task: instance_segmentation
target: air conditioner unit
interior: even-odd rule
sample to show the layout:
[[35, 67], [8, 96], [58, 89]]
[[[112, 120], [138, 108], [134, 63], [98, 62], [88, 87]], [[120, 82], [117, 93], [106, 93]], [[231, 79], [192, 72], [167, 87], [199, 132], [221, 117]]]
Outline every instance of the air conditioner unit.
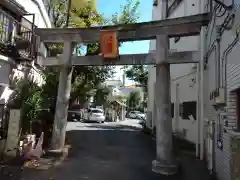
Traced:
[[210, 102], [212, 106], [215, 106], [215, 101], [214, 92], [213, 90], [210, 94]]

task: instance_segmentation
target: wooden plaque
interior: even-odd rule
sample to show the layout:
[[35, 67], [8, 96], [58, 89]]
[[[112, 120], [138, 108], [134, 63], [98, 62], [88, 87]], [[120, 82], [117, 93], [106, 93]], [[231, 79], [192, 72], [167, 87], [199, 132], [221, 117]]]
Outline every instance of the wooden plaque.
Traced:
[[100, 40], [100, 47], [101, 53], [104, 58], [115, 58], [119, 55], [118, 50], [118, 45], [117, 32], [115, 31], [109, 31], [105, 30], [107, 31], [101, 31]]

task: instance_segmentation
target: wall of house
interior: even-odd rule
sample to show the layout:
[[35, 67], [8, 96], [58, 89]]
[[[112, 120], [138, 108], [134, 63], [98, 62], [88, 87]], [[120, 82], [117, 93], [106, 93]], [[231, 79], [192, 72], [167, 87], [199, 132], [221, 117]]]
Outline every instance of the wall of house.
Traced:
[[[43, 0], [16, 0], [17, 2], [23, 6], [28, 13], [36, 14], [35, 15], [35, 25], [40, 28], [50, 28], [52, 27], [51, 23], [52, 24], [50, 19], [45, 8], [44, 3], [43, 5]], [[25, 18], [32, 22], [33, 22], [33, 20], [31, 16], [25, 16]]]
[[[172, 82], [171, 87], [171, 93], [172, 101], [174, 104], [174, 112], [178, 112], [178, 106], [182, 101], [186, 101], [185, 96], [189, 101], [193, 101], [197, 99], [196, 89], [195, 85], [193, 88], [188, 86], [190, 85], [192, 77], [196, 77], [196, 73], [188, 75], [188, 74], [193, 72], [193, 67], [195, 67], [195, 64], [179, 64], [175, 65], [171, 65], [170, 70]], [[149, 73], [148, 90], [148, 112], [149, 116], [148, 126], [154, 127], [154, 101], [155, 100], [154, 86], [156, 79], [156, 70], [154, 66], [148, 66]], [[173, 18], [197, 14], [200, 12], [199, 3], [201, 2], [198, 0], [183, 0], [175, 10], [168, 18]], [[185, 51], [198, 50], [199, 44], [199, 36], [194, 36], [190, 37], [182, 37], [178, 42], [174, 42], [174, 38], [170, 39], [170, 50], [175, 51]], [[198, 127], [189, 120], [185, 120], [180, 118], [178, 114], [174, 113], [173, 123], [173, 127], [174, 131], [181, 131], [187, 128], [187, 139], [191, 141], [195, 142], [196, 138], [196, 128]], [[159, 20], [161, 17], [161, 7], [158, 5], [157, 7], [153, 7], [152, 16], [153, 20]], [[150, 44], [150, 51], [155, 50], [156, 48], [156, 41], [151, 39]], [[178, 94], [182, 96], [177, 103], [176, 101], [176, 83], [179, 84], [178, 89]], [[175, 125], [177, 120], [178, 126]]]
[[198, 85], [197, 86], [196, 75], [196, 70], [191, 70], [193, 71], [188, 74], [186, 74], [182, 76], [180, 76], [174, 79], [172, 79], [171, 92], [171, 97], [172, 101], [174, 104], [174, 109], [173, 128], [174, 132], [176, 132], [180, 133], [185, 136], [186, 139], [192, 142], [196, 142], [197, 138], [198, 137], [196, 132], [198, 127], [197, 120], [185, 119], [183, 119], [180, 115], [180, 113], [179, 104], [188, 101], [197, 101]]
[[[44, 28], [50, 28], [52, 27], [52, 23], [48, 15], [42, 0], [16, 0], [18, 3], [22, 5], [29, 14], [35, 14], [35, 18], [34, 23], [37, 27]], [[9, 82], [9, 76], [11, 73], [11, 78], [15, 78], [20, 79], [25, 77], [24, 73], [20, 66], [16, 68], [11, 71], [10, 64], [5, 62], [7, 61], [5, 59], [4, 62], [2, 58], [8, 58], [4, 56], [0, 58], [0, 85], [8, 86]], [[43, 84], [43, 80], [41, 74], [39, 70], [33, 66], [28, 75], [28, 79], [33, 81], [40, 85]], [[39, 53], [45, 57], [47, 52], [45, 46], [41, 44], [39, 49]], [[29, 15], [24, 16], [24, 19], [25, 18], [31, 22], [33, 22], [33, 16]], [[7, 97], [3, 97], [1, 93], [1, 101], [0, 103], [4, 103]]]
[[[46, 8], [45, 7], [43, 1], [44, 0], [16, 0], [18, 3], [25, 7], [25, 10], [30, 14], [34, 14], [35, 16], [34, 24], [38, 27], [41, 28], [51, 28], [52, 26], [52, 20], [51, 20]], [[42, 63], [42, 57], [46, 57], [47, 55], [47, 51], [42, 42], [39, 47], [39, 55], [41, 56], [38, 56], [36, 62], [41, 65]], [[33, 16], [32, 16], [27, 15], [23, 17], [25, 18], [31, 22], [33, 22]]]
[[10, 71], [10, 64], [4, 61], [1, 61], [0, 59], [0, 84], [1, 86], [5, 86], [9, 84], [9, 80], [8, 76]]
[[[204, 84], [205, 92], [205, 102], [204, 117], [209, 120], [214, 120], [216, 123], [215, 139], [217, 140], [215, 146], [215, 152], [216, 160], [215, 164], [216, 168], [216, 173], [219, 180], [225, 180], [236, 179], [236, 177], [231, 177], [233, 173], [232, 164], [232, 157], [230, 151], [231, 147], [232, 131], [236, 126], [237, 119], [236, 112], [236, 95], [234, 91], [235, 90], [240, 87], [240, 64], [239, 66], [240, 46], [238, 41], [231, 49], [226, 57], [224, 57], [226, 50], [229, 46], [234, 40], [236, 36], [236, 28], [240, 22], [240, 9], [236, 9], [235, 19], [232, 28], [223, 32], [220, 43], [220, 52], [221, 62], [223, 61], [225, 63], [221, 63], [221, 67], [220, 76], [216, 76], [216, 63], [215, 49], [210, 54], [205, 72]], [[218, 120], [217, 112], [212, 105], [209, 97], [211, 92], [216, 88], [216, 83], [215, 81], [218, 77], [221, 81], [221, 87], [225, 87], [225, 83], [222, 83], [223, 77], [224, 79], [225, 71], [227, 75], [227, 93], [227, 103], [225, 109], [220, 111], [220, 116]], [[221, 17], [217, 17], [215, 22], [214, 20], [215, 18], [214, 16], [209, 27], [207, 31], [208, 34], [206, 39], [207, 51], [216, 38], [216, 26], [222, 24], [224, 20], [227, 16], [228, 12], [227, 12]], [[223, 2], [230, 5], [232, 0], [228, 0]], [[226, 61], [227, 66], [226, 72], [224, 67]], [[222, 144], [222, 148], [221, 148], [216, 144]]]

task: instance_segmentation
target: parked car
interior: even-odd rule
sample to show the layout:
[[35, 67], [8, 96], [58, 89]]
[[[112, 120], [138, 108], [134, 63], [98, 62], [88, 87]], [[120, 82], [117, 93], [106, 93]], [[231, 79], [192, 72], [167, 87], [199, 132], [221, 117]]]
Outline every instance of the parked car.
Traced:
[[146, 126], [146, 121], [147, 120], [144, 119], [140, 120], [139, 124], [143, 127], [141, 128], [144, 128], [145, 130]]
[[101, 109], [95, 108], [91, 108], [87, 110], [88, 111], [84, 113], [84, 120], [97, 122], [102, 123], [104, 123], [105, 119], [104, 111]]
[[145, 120], [146, 118], [145, 114], [139, 111], [131, 111], [128, 113], [128, 117], [134, 119]]
[[83, 119], [83, 110], [82, 105], [78, 104], [73, 104], [75, 105], [71, 105], [68, 110], [68, 121], [79, 121]]

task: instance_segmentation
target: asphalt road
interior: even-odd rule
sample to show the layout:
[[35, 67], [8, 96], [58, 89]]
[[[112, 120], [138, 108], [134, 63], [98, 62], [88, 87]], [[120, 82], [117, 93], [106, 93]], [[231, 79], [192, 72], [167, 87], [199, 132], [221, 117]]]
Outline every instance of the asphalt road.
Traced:
[[155, 151], [156, 147], [155, 142], [147, 135], [141, 132], [141, 127], [138, 120], [129, 119], [123, 122], [107, 122], [103, 124], [91, 123], [69, 122], [67, 126], [67, 138], [69, 143], [72, 147], [69, 152], [68, 159], [64, 161], [61, 165], [51, 169], [34, 172], [29, 174], [24, 172], [22, 180], [87, 180], [166, 180], [207, 180], [211, 179], [207, 170], [206, 170], [204, 162], [197, 161], [195, 157], [185, 156], [181, 156], [180, 159], [182, 166], [182, 172], [173, 176], [162, 176], [151, 171], [153, 161], [156, 157]]
[[47, 180], [51, 179], [56, 180], [84, 180], [86, 179], [93, 180], [156, 180], [173, 179], [173, 177], [166, 177], [153, 173], [151, 169], [151, 165], [152, 161], [155, 157], [155, 143], [147, 136], [140, 132], [140, 125], [138, 124], [139, 120], [128, 120], [120, 123], [112, 122], [107, 122], [103, 124], [91, 123], [69, 122], [67, 128], [67, 137], [72, 147], [70, 150], [68, 159], [59, 166], [49, 170], [41, 171], [35, 174], [34, 177], [27, 177], [27, 174], [23, 175], [25, 180], [36, 180], [34, 179], [43, 180]]
[[84, 122], [86, 123], [78, 122], [68, 122], [67, 128], [67, 131], [76, 130], [105, 130], [109, 127], [111, 129], [120, 127], [124, 128], [128, 128], [135, 127], [140, 129], [141, 127], [140, 123], [139, 125], [140, 120], [134, 119], [126, 119], [125, 121], [115, 122], [104, 122], [103, 124], [91, 122]]

